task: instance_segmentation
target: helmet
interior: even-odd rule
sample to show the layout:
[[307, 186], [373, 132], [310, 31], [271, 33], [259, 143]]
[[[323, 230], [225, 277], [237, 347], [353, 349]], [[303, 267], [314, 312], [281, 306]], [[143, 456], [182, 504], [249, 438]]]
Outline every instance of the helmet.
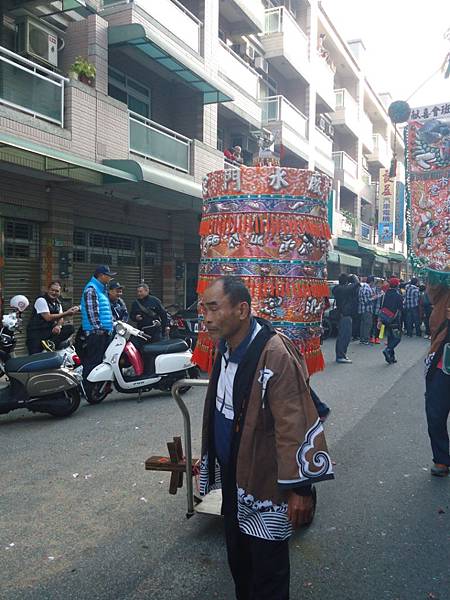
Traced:
[[22, 295], [17, 295], [10, 299], [10, 306], [20, 312], [24, 312], [29, 305], [29, 302], [26, 296]]

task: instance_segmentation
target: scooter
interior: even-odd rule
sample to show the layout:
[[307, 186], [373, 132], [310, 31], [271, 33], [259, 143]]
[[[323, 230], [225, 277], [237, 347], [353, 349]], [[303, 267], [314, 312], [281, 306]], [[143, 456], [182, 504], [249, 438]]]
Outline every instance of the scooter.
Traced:
[[14, 296], [10, 303], [13, 309], [12, 313], [3, 317], [0, 332], [0, 414], [5, 414], [13, 410], [26, 408], [32, 412], [42, 412], [58, 417], [67, 417], [74, 413], [80, 405], [79, 383], [75, 375], [68, 369], [63, 366], [63, 357], [55, 352], [44, 352], [25, 357], [10, 358], [16, 343], [15, 334], [21, 323], [21, 313], [28, 305], [28, 301], [25, 296], [20, 296], [20, 301], [16, 301]]
[[[92, 370], [87, 378], [88, 384], [85, 388], [88, 402], [92, 404], [99, 404], [112, 390], [112, 384], [119, 393], [140, 393], [156, 389], [169, 392], [176, 381], [187, 378], [194, 379], [198, 378], [199, 374], [198, 368], [191, 363], [192, 353], [186, 341], [169, 339], [154, 343], [148, 343], [152, 338], [139, 329], [118, 320], [115, 324], [115, 335], [105, 351], [103, 362]], [[136, 345], [130, 340], [134, 337], [147, 343], [140, 342]], [[179, 392], [186, 393], [191, 386], [185, 386]]]

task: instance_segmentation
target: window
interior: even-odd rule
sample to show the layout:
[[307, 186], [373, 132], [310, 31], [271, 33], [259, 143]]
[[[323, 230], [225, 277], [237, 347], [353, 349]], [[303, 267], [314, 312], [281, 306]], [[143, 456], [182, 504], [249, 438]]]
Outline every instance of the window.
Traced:
[[139, 114], [150, 119], [151, 111], [151, 96], [150, 89], [146, 87], [127, 75], [112, 67], [108, 67], [108, 95], [126, 104], [130, 110]]

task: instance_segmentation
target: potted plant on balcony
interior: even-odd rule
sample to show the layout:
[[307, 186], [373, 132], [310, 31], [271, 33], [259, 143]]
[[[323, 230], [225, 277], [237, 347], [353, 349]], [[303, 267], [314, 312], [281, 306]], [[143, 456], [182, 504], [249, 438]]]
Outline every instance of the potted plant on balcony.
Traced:
[[95, 66], [86, 59], [78, 55], [69, 70], [69, 76], [73, 79], [78, 80], [90, 86], [93, 86], [95, 80], [96, 74], [96, 70]]
[[341, 213], [348, 225], [351, 226], [352, 230], [352, 235], [355, 235], [357, 219], [350, 211], [345, 210], [341, 210]]

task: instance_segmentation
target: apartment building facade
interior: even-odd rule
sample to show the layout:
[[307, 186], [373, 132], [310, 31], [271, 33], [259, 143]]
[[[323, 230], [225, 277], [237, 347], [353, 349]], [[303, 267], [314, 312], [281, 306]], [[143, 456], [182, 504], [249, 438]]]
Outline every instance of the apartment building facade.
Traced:
[[[66, 303], [78, 302], [82, 287], [96, 263], [109, 263], [126, 289], [126, 299], [132, 299], [137, 282], [145, 281], [166, 304], [193, 302], [199, 253], [197, 232], [201, 206], [201, 182], [207, 171], [224, 168], [224, 149], [241, 145], [245, 163], [250, 165], [257, 148], [257, 135], [264, 127], [272, 132], [282, 165], [320, 170], [334, 179], [329, 215], [334, 237], [329, 266], [331, 279], [341, 270], [382, 273], [397, 272], [402, 259], [400, 246], [380, 247], [376, 235], [376, 190], [380, 167], [389, 167], [395, 135], [382, 102], [365, 79], [361, 44], [345, 44], [317, 0], [131, 0], [8, 0], [0, 10], [0, 253], [2, 294], [5, 299], [20, 291], [32, 297], [53, 278], [61, 279]], [[95, 78], [75, 76], [72, 72], [78, 55], [96, 68]]]

